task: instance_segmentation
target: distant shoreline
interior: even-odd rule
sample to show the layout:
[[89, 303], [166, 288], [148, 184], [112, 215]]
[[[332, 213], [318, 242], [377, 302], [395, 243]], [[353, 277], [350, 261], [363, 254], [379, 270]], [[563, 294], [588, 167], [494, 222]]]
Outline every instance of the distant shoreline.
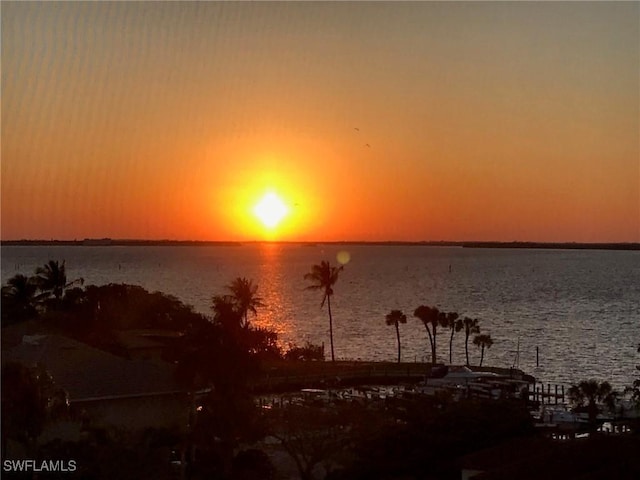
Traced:
[[8, 240], [0, 242], [0, 246], [101, 246], [105, 247], [112, 246], [221, 246], [225, 247], [232, 246], [239, 247], [245, 245], [268, 243], [305, 246], [330, 245], [362, 245], [385, 246], [433, 246], [475, 248], [566, 249], [613, 250], [640, 250], [640, 243], [589, 243], [567, 242], [487, 242], [425, 241], [420, 242], [402, 241], [331, 241], [327, 242], [283, 241], [276, 241], [272, 242], [262, 241], [237, 242], [233, 241], [164, 240], [112, 239], [106, 238], [102, 239], [66, 240]]

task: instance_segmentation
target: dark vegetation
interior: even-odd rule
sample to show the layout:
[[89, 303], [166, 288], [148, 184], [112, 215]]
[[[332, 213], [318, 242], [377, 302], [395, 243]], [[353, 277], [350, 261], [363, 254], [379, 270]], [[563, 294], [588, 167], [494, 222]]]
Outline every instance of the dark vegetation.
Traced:
[[[189, 465], [189, 477], [194, 478], [231, 478], [239, 468], [244, 478], [257, 468], [266, 468], [259, 455], [250, 452], [233, 461], [240, 443], [253, 442], [265, 436], [259, 416], [248, 390], [248, 383], [260, 373], [260, 361], [283, 358], [275, 332], [252, 326], [249, 315], [262, 305], [256, 293], [258, 288], [245, 278], [237, 279], [228, 286], [228, 294], [213, 296], [211, 317], [197, 313], [174, 297], [158, 292], [149, 292], [139, 286], [116, 284], [80, 287], [76, 281], [67, 281], [64, 263], [51, 261], [33, 277], [15, 276], [2, 289], [2, 326], [28, 321], [37, 323], [39, 332], [59, 333], [118, 355], [127, 355], [118, 342], [118, 332], [141, 329], [176, 333], [165, 337], [164, 360], [177, 366], [176, 375], [186, 392], [200, 392], [198, 411], [187, 436], [175, 435], [157, 448], [142, 443], [131, 446], [100, 434], [78, 444], [45, 446], [44, 451], [52, 448], [67, 450], [83, 461], [84, 468], [118, 457], [123, 471], [129, 464], [137, 466], [130, 471], [146, 474], [138, 477], [134, 474], [129, 478], [162, 478], [171, 471], [150, 473], [160, 452], [168, 458], [164, 450], [180, 448], [200, 453]], [[3, 438], [17, 441], [35, 454], [32, 447], [50, 413], [52, 396], [45, 375], [17, 364], [3, 364], [2, 378]], [[307, 346], [297, 348], [299, 357], [312, 347]]]
[[58, 387], [48, 373], [41, 368], [29, 368], [17, 363], [7, 363], [2, 366], [2, 449], [5, 452], [7, 439], [14, 439], [26, 446], [26, 452], [33, 452], [35, 441], [42, 431], [46, 421], [60, 417], [65, 415], [67, 404], [66, 392]]
[[[81, 279], [67, 279], [64, 263], [50, 261], [31, 277], [16, 275], [2, 287], [2, 327], [35, 321], [40, 331], [57, 332], [118, 355], [127, 355], [118, 344], [117, 333], [124, 330], [148, 329], [177, 333], [167, 337], [162, 359], [177, 366], [175, 375], [188, 393], [201, 392], [188, 434], [161, 430], [148, 431], [136, 444], [127, 444], [102, 432], [88, 432], [83, 441], [35, 444], [46, 422], [69, 414], [67, 395], [46, 372], [7, 362], [2, 367], [2, 423], [3, 453], [8, 439], [21, 443], [33, 458], [76, 459], [81, 466], [79, 478], [176, 478], [177, 472], [170, 462], [179, 448], [187, 452], [179, 467], [184, 478], [277, 479], [275, 468], [261, 441], [270, 436], [291, 457], [300, 478], [309, 479], [321, 473], [334, 480], [365, 478], [458, 479], [465, 455], [537, 436], [525, 401], [467, 399], [456, 402], [446, 395], [393, 398], [375, 402], [338, 401], [329, 406], [319, 401], [261, 410], [253, 401], [252, 387], [277, 365], [293, 373], [334, 372], [337, 381], [343, 362], [324, 363], [324, 347], [312, 344], [281, 346], [274, 332], [255, 326], [253, 320], [263, 305], [257, 285], [247, 278], [235, 278], [222, 293], [212, 296], [212, 315], [201, 315], [175, 297], [128, 284], [84, 285]], [[437, 363], [437, 340], [445, 335], [451, 360], [454, 334], [464, 332], [467, 366], [469, 338], [481, 350], [480, 365], [492, 343], [490, 335], [480, 334], [479, 321], [422, 304], [413, 314], [424, 325], [433, 363]], [[484, 478], [555, 478], [553, 472], [563, 472], [562, 478], [578, 478], [546, 440], [524, 455], [520, 464], [505, 461]], [[620, 467], [615, 454], [632, 450], [638, 445], [637, 428], [634, 435], [612, 440], [598, 437], [561, 446], [566, 458], [575, 460], [582, 450], [604, 454], [602, 472], [613, 472], [616, 478], [637, 478], [638, 461]], [[588, 413], [592, 433], [598, 425], [596, 417], [617, 395], [606, 382], [585, 381], [573, 386], [568, 393], [576, 411]], [[308, 288], [320, 290], [328, 308], [330, 331], [332, 327], [330, 300], [341, 269], [323, 261], [304, 277], [312, 283]], [[386, 316], [386, 323], [395, 329], [398, 352], [398, 368], [402, 369], [399, 325], [406, 323], [406, 314], [395, 309]], [[541, 457], [546, 458], [542, 476], [532, 476], [530, 463]], [[640, 403], [640, 378], [624, 393], [633, 400]]]
[[533, 428], [531, 417], [522, 402], [466, 400], [452, 403], [449, 398], [425, 397], [408, 400], [396, 400], [382, 412], [377, 412], [376, 419], [370, 418], [357, 429], [350, 460], [347, 466], [335, 472], [331, 478], [339, 479], [358, 478], [460, 478], [459, 458], [468, 453], [514, 438], [532, 434]]

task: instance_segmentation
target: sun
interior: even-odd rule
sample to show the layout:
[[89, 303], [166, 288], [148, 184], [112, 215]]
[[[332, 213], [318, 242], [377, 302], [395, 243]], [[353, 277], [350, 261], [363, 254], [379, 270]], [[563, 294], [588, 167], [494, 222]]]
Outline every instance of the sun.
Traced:
[[277, 227], [280, 222], [284, 219], [289, 212], [289, 209], [277, 194], [270, 192], [264, 195], [254, 208], [253, 211], [256, 216], [262, 223], [266, 227], [270, 229]]

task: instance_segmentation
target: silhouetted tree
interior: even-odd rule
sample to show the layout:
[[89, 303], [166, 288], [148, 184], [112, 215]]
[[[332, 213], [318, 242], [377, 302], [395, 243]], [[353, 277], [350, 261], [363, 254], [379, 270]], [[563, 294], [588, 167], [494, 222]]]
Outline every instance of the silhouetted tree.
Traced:
[[282, 352], [277, 340], [277, 333], [268, 329], [252, 327], [247, 319], [247, 312], [252, 310], [255, 314], [255, 308], [263, 305], [260, 299], [256, 297], [257, 287], [253, 285], [251, 281], [243, 278], [237, 278], [228, 288], [237, 292], [232, 295], [216, 295], [212, 297], [212, 308], [214, 312], [214, 323], [218, 325], [227, 333], [233, 337], [240, 347], [246, 350], [250, 354], [264, 359], [282, 358]]
[[243, 328], [243, 318], [239, 311], [236, 308], [234, 298], [230, 295], [216, 295], [212, 297], [212, 303], [211, 307], [214, 313], [214, 322], [218, 323], [228, 328]]
[[474, 337], [473, 343], [481, 349], [481, 353], [480, 366], [482, 366], [483, 362], [485, 348], [489, 349], [493, 345], [493, 341], [490, 335], [486, 334], [482, 334]]
[[316, 345], [307, 341], [302, 347], [290, 344], [288, 349], [284, 355], [285, 360], [302, 361], [324, 361], [324, 349], [322, 345]]
[[602, 411], [598, 404], [603, 404], [612, 410], [617, 394], [612, 388], [610, 384], [605, 381], [600, 383], [596, 380], [590, 379], [571, 386], [568, 390], [568, 395], [570, 403], [574, 405], [574, 410], [578, 412], [586, 412], [589, 417], [589, 423], [591, 428], [595, 428], [597, 424], [597, 415]]
[[[66, 335], [99, 348], [108, 350], [118, 355], [122, 355], [123, 351], [118, 349], [118, 336], [116, 332], [121, 330], [147, 329], [179, 333], [184, 333], [193, 326], [211, 322], [205, 316], [194, 311], [192, 307], [183, 303], [176, 297], [159, 292], [152, 293], [137, 285], [117, 284], [100, 285], [89, 285], [83, 288], [75, 287], [66, 289], [56, 308], [47, 311], [42, 314], [45, 323], [59, 330]], [[167, 347], [162, 355], [172, 354], [171, 350], [180, 335], [167, 335], [160, 340]], [[165, 357], [170, 362], [173, 358]]]
[[282, 358], [283, 354], [282, 350], [278, 342], [278, 333], [267, 328], [257, 327], [250, 327], [247, 329], [242, 330], [242, 335], [240, 340], [250, 354], [256, 357], [260, 360], [273, 360]]
[[68, 400], [66, 392], [57, 386], [47, 372], [39, 368], [30, 368], [15, 362], [8, 362], [3, 364], [1, 377], [2, 383], [2, 399], [1, 403], [2, 411], [2, 437], [3, 457], [6, 450], [6, 440], [11, 439], [23, 444], [29, 452], [33, 447], [33, 443], [41, 433], [48, 419], [59, 418], [67, 412]]
[[248, 318], [248, 312], [252, 312], [254, 315], [258, 315], [256, 309], [265, 306], [261, 298], [257, 294], [258, 286], [254, 284], [252, 280], [242, 277], [238, 277], [226, 287], [231, 293], [231, 297], [236, 308], [243, 318], [245, 327], [249, 325]]
[[[209, 451], [212, 457], [218, 459], [216, 470], [226, 479], [231, 475], [233, 452], [242, 440], [256, 440], [260, 433], [258, 411], [247, 389], [249, 379], [256, 375], [259, 370], [257, 356], [251, 352], [250, 341], [252, 329], [240, 327], [240, 314], [234, 309], [218, 312], [216, 322], [196, 325], [183, 337], [178, 364], [177, 375], [180, 382], [192, 391], [210, 388], [210, 392], [201, 402], [201, 407], [196, 416], [189, 439], [198, 446], [198, 450]], [[223, 315], [232, 315], [231, 319], [222, 318]]]
[[631, 398], [640, 408], [640, 379], [636, 379], [633, 383], [632, 387], [627, 387], [626, 391], [631, 394]]
[[258, 408], [254, 403], [248, 389], [249, 380], [259, 374], [261, 358], [282, 358], [276, 332], [261, 328], [253, 328], [246, 319], [247, 312], [263, 304], [255, 295], [257, 290], [250, 280], [239, 278], [228, 287], [234, 295], [217, 295], [212, 298], [213, 321], [193, 325], [183, 338], [178, 365], [178, 378], [192, 391], [208, 387], [212, 390], [202, 401], [195, 420], [191, 438], [198, 446], [199, 451], [209, 451], [203, 456], [212, 460], [199, 464], [201, 474], [209, 478], [216, 475], [229, 479], [232, 471], [233, 452], [241, 442], [254, 442], [264, 435]]
[[2, 287], [2, 314], [3, 324], [24, 320], [33, 317], [37, 315], [37, 311], [35, 306], [36, 300], [37, 285], [33, 277], [29, 278], [21, 274], [17, 274], [9, 279], [6, 285]]
[[265, 432], [258, 409], [251, 397], [244, 388], [229, 388], [228, 384], [221, 388], [217, 383], [210, 393], [201, 399], [194, 424], [193, 432], [191, 437], [200, 451], [205, 454], [200, 457], [212, 457], [214, 468], [222, 476], [208, 475], [203, 472], [207, 478], [230, 478], [233, 467], [234, 450], [242, 443], [254, 443], [264, 436]]
[[[624, 393], [630, 396], [631, 401], [635, 404], [634, 406], [636, 410], [640, 410], [640, 376], [634, 380], [632, 385], [625, 388]], [[636, 365], [636, 370], [640, 371], [640, 365]], [[640, 353], [640, 343], [637, 348], [637, 352]], [[638, 421], [637, 424], [638, 429], [640, 430], [640, 421]]]
[[466, 316], [462, 321], [465, 334], [465, 347], [466, 365], [470, 367], [468, 345], [469, 339], [472, 334], [476, 334], [480, 333], [479, 323], [479, 319], [472, 319]]
[[84, 280], [80, 278], [67, 282], [66, 268], [64, 259], [61, 264], [57, 261], [51, 260], [35, 270], [37, 287], [43, 292], [43, 299], [52, 294], [58, 305], [65, 289], [75, 284], [83, 284]]
[[458, 313], [454, 312], [446, 313], [445, 320], [446, 325], [450, 330], [449, 355], [449, 363], [452, 364], [452, 352], [454, 333], [459, 332], [463, 329], [463, 321], [459, 317]]
[[343, 266], [337, 267], [331, 266], [329, 261], [323, 261], [319, 264], [313, 265], [311, 271], [304, 275], [304, 279], [313, 282], [312, 285], [305, 287], [309, 290], [322, 290], [323, 294], [323, 299], [321, 305], [321, 309], [324, 305], [325, 301], [327, 302], [329, 319], [330, 333], [331, 355], [332, 362], [335, 361], [334, 351], [333, 332], [331, 305], [330, 299], [333, 294], [333, 287], [337, 281], [340, 273], [343, 269]]
[[406, 324], [406, 315], [400, 310], [393, 310], [388, 314], [386, 316], [386, 324], [390, 326], [392, 325], [395, 326], [396, 333], [397, 337], [398, 353], [398, 363], [402, 362], [401, 361], [401, 345], [399, 331], [399, 323]]
[[270, 435], [279, 440], [281, 445], [294, 461], [298, 469], [299, 477], [304, 480], [310, 480], [314, 478], [313, 472], [315, 467], [320, 464], [324, 464], [326, 470], [330, 469], [333, 462], [351, 442], [349, 425], [357, 420], [359, 407], [357, 404], [336, 404], [330, 408], [309, 404], [292, 404], [283, 408], [273, 409], [267, 413], [268, 422]]
[[432, 362], [433, 364], [437, 363], [437, 356], [436, 352], [437, 340], [437, 327], [444, 324], [444, 318], [438, 308], [421, 305], [414, 312], [414, 316], [421, 320], [427, 332], [431, 349], [432, 357]]

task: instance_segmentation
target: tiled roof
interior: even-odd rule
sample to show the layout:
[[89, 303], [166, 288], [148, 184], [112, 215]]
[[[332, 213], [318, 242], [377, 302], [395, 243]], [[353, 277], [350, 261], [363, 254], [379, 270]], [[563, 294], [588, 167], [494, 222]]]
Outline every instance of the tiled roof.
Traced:
[[52, 376], [54, 381], [67, 391], [72, 402], [85, 401], [95, 399], [140, 396], [175, 393], [182, 390], [174, 378], [174, 368], [171, 364], [138, 360], [127, 360], [60, 335], [43, 335], [22, 343], [2, 353], [3, 362], [10, 360], [17, 361], [26, 365], [42, 365]]

